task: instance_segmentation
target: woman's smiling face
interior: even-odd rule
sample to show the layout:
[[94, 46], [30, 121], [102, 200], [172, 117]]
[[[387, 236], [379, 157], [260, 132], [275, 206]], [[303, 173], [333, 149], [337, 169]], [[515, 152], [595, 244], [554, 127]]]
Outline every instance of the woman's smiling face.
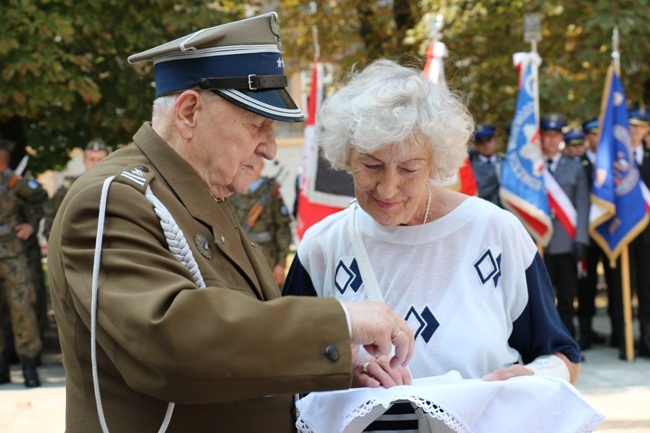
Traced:
[[409, 225], [421, 224], [425, 218], [429, 195], [428, 182], [431, 172], [432, 165], [431, 154], [427, 146], [411, 146], [399, 151], [397, 146], [390, 145], [380, 150], [372, 153], [363, 153], [353, 150], [350, 159], [350, 167], [354, 180], [355, 196], [360, 206], [380, 224], [384, 226]]

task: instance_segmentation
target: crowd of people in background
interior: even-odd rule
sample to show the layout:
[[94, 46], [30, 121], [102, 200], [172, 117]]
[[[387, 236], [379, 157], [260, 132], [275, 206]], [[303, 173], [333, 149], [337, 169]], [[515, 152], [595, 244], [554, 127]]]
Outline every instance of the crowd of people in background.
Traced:
[[[560, 113], [546, 113], [540, 117], [540, 138], [547, 171], [567, 195], [576, 211], [576, 234], [571, 236], [553, 214], [553, 236], [543, 251], [544, 260], [554, 285], [558, 310], [567, 329], [579, 343], [581, 350], [588, 350], [594, 345], [607, 345], [619, 349], [619, 359], [626, 359], [625, 346], [621, 262], [611, 263], [603, 250], [589, 234], [588, 226], [591, 192], [599, 133], [599, 119], [592, 118], [577, 126]], [[635, 344], [637, 356], [650, 357], [650, 229], [646, 228], [630, 245], [630, 267], [632, 291], [637, 300], [634, 316], [638, 319], [640, 338]], [[478, 189], [478, 196], [496, 203], [502, 158], [496, 151], [500, 146], [494, 144], [498, 130], [493, 124], [477, 123], [470, 157]], [[650, 185], [650, 114], [642, 108], [629, 109], [629, 121], [632, 138], [634, 160], [644, 182]], [[608, 337], [593, 330], [593, 321], [597, 311], [596, 302], [599, 293], [605, 293], [611, 332]]]
[[[16, 170], [12, 169], [11, 155], [15, 143], [4, 139], [0, 143], [0, 352], [0, 384], [10, 382], [10, 364], [21, 364], [25, 387], [38, 387], [41, 383], [37, 367], [41, 362], [44, 334], [54, 317], [44, 276], [42, 251], [39, 232], [47, 239], [52, 221], [67, 190], [76, 177], [68, 177], [51, 198], [39, 182], [26, 170], [26, 166], [18, 164]], [[88, 170], [108, 155], [110, 150], [101, 138], [93, 138], [86, 146], [83, 156], [84, 168]]]

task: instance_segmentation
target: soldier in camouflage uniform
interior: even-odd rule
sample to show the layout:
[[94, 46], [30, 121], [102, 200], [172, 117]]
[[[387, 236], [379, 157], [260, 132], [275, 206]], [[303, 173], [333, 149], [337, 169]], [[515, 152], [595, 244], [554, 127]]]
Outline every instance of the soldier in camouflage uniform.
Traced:
[[228, 198], [235, 209], [240, 223], [251, 240], [260, 245], [269, 265], [272, 270], [277, 284], [281, 287], [284, 282], [286, 262], [292, 240], [291, 224], [291, 217], [280, 193], [280, 184], [273, 178], [261, 176], [265, 161], [261, 160], [256, 170], [255, 174], [247, 192], [240, 194], [235, 194]]
[[[65, 177], [63, 184], [54, 194], [45, 207], [45, 216], [43, 228], [43, 233], [46, 238], [49, 238], [49, 234], [51, 229], [54, 218], [66, 194], [72, 183], [76, 180], [78, 176], [73, 177]], [[107, 156], [111, 150], [101, 138], [92, 138], [87, 144], [83, 156], [83, 163], [86, 170], [88, 170]]]
[[[9, 152], [5, 149], [0, 149], [0, 314], [6, 318], [9, 314], [16, 352], [22, 365], [25, 387], [41, 386], [37, 371], [37, 357], [42, 347], [35, 309], [36, 292], [31, 279], [24, 247], [24, 240], [35, 235], [39, 223], [43, 215], [42, 204], [47, 194], [35, 180], [23, 179], [9, 169]], [[0, 358], [0, 383], [10, 382], [8, 366], [3, 358]], [[5, 333], [8, 327], [0, 326], [0, 352], [5, 353]]]

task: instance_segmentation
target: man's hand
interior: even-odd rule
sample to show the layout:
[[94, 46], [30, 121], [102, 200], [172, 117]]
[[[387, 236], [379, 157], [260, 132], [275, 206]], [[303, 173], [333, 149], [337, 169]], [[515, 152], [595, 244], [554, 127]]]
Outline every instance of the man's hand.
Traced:
[[18, 239], [25, 240], [29, 238], [34, 232], [35, 231], [33, 227], [29, 224], [27, 223], [20, 223], [22, 224], [18, 224], [15, 228], [16, 236]]
[[280, 286], [284, 283], [285, 279], [285, 267], [280, 264], [276, 264], [272, 270], [274, 278], [276, 283]]
[[343, 304], [347, 311], [351, 322], [351, 340], [352, 344], [362, 345], [370, 355], [377, 357], [391, 354], [393, 344], [395, 348], [395, 354], [390, 360], [389, 367], [406, 366], [412, 357], [414, 349], [414, 337], [413, 332], [405, 320], [398, 316], [384, 304], [380, 302], [345, 302]]

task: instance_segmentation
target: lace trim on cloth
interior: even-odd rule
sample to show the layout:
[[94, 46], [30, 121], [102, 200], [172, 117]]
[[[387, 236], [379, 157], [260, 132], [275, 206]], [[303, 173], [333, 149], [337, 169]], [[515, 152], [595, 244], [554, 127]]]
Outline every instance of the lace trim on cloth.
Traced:
[[301, 433], [357, 433], [362, 431], [385, 412], [392, 404], [401, 401], [409, 401], [429, 415], [433, 432], [436, 424], [441, 428], [441, 422], [456, 433], [485, 433], [519, 431], [531, 433], [546, 433], [554, 431], [588, 433], [595, 431], [604, 419], [604, 415], [593, 408], [582, 398], [574, 387], [564, 380], [546, 377], [525, 376], [499, 382], [485, 382], [478, 379], [463, 380], [458, 372], [450, 372], [445, 375], [429, 378], [415, 379], [412, 386], [398, 386], [391, 388], [358, 388], [350, 390], [312, 393], [297, 402], [299, 414], [296, 426]]

